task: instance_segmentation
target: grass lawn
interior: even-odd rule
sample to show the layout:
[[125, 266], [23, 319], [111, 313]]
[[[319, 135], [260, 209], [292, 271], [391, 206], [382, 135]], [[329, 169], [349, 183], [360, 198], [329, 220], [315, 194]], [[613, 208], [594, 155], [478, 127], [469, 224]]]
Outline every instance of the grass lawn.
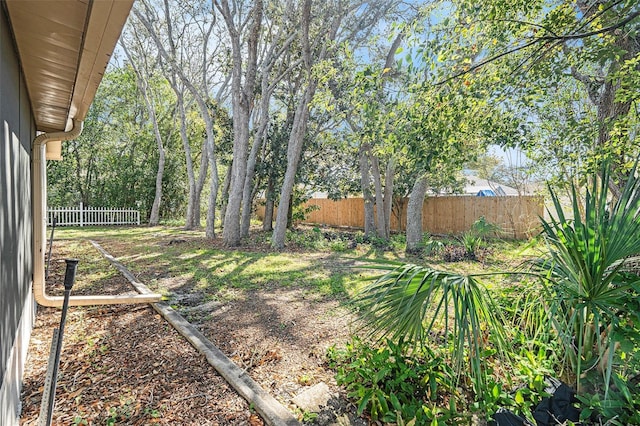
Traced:
[[320, 296], [330, 296], [350, 300], [363, 285], [362, 279], [373, 274], [369, 271], [353, 267], [362, 264], [361, 260], [394, 260], [421, 263], [427, 262], [437, 268], [461, 272], [493, 272], [514, 269], [526, 258], [539, 252], [538, 247], [522, 241], [494, 241], [479, 261], [445, 262], [437, 256], [406, 259], [402, 250], [402, 238], [397, 236], [387, 250], [381, 250], [367, 243], [353, 243], [349, 248], [339, 238], [329, 242], [319, 241], [313, 230], [296, 233], [285, 251], [279, 252], [270, 249], [267, 235], [263, 233], [254, 235], [239, 248], [229, 249], [221, 246], [220, 241], [207, 241], [201, 231], [186, 231], [177, 227], [160, 226], [156, 227], [112, 227], [58, 228], [55, 232], [55, 240], [66, 241], [65, 249], [67, 253], [80, 259], [78, 274], [95, 281], [93, 274], [115, 274], [106, 261], [100, 261], [100, 255], [82, 241], [96, 240], [155, 291], [169, 295], [173, 291], [199, 292], [208, 300], [227, 297], [244, 290], [297, 287]]

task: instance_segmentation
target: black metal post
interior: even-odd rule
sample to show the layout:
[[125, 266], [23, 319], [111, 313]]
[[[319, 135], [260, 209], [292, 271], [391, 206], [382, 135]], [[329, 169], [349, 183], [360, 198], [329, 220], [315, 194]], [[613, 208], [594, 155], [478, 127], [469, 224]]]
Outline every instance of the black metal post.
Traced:
[[47, 393], [47, 389], [45, 389], [45, 395], [48, 395], [47, 401], [43, 400], [41, 404], [47, 404], [46, 417], [46, 423], [39, 422], [47, 426], [51, 425], [53, 409], [55, 400], [55, 392], [57, 381], [57, 376], [61, 352], [66, 316], [69, 304], [70, 293], [75, 280], [78, 259], [66, 259], [66, 269], [64, 283], [64, 298], [62, 310], [62, 314], [58, 331], [55, 352], [55, 357], [51, 366], [50, 386]]

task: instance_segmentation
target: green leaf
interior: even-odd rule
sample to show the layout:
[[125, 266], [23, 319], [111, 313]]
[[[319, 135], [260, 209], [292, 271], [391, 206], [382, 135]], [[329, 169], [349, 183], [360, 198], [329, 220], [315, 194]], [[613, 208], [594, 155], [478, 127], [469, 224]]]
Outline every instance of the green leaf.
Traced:
[[361, 399], [359, 404], [357, 410], [358, 415], [361, 415], [365, 410], [373, 394], [373, 390], [370, 390], [365, 393]]
[[498, 384], [494, 384], [491, 391], [492, 392], [492, 396], [496, 399], [498, 399], [500, 395], [500, 386], [499, 388]]

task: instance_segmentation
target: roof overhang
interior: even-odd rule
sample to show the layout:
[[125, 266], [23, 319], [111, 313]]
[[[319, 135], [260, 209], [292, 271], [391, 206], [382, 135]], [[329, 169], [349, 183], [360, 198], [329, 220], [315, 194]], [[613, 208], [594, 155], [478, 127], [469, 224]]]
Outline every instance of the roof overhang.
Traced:
[[72, 120], [83, 121], [87, 113], [130, 11], [134, 0], [4, 0], [11, 25], [34, 115], [36, 129], [44, 132], [63, 131], [68, 130]]

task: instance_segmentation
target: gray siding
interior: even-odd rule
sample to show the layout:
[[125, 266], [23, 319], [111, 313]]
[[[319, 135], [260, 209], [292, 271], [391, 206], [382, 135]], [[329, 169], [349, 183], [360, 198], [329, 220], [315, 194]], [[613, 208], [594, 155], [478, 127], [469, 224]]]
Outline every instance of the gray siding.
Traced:
[[[22, 362], [27, 337], [23, 330], [30, 330], [32, 318], [24, 318], [30, 315], [32, 308], [29, 293], [32, 276], [32, 233], [30, 149], [35, 132], [30, 105], [3, 5], [0, 2], [0, 382], [5, 391], [12, 395], [7, 399], [7, 394], [3, 395], [3, 405], [8, 401], [12, 404], [16, 402], [16, 392], [20, 385], [16, 381], [21, 376]], [[2, 418], [9, 407], [3, 406], [0, 415], [0, 424], [10, 424], [11, 420]]]

